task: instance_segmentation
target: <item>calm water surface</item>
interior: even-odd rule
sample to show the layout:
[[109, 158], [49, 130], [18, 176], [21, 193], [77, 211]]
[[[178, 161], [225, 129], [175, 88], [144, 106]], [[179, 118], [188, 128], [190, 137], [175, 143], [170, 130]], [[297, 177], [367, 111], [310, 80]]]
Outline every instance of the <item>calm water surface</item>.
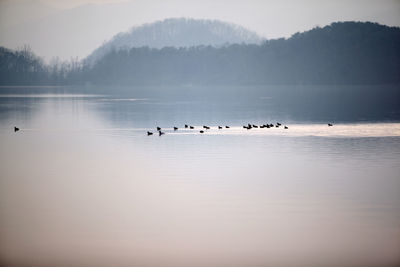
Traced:
[[[335, 121], [333, 128], [325, 125], [334, 118], [302, 119], [288, 111], [274, 109], [265, 96], [257, 96], [258, 101], [232, 101], [184, 98], [175, 100], [139, 96], [69, 93], [47, 89], [26, 94], [19, 91], [0, 94], [0, 263], [9, 266], [386, 266], [400, 265], [400, 123], [393, 121]], [[279, 121], [290, 128], [243, 130], [242, 125], [249, 123], [259, 124]], [[146, 136], [147, 129], [155, 132], [156, 126], [162, 127], [167, 134]], [[182, 127], [185, 123], [194, 125], [197, 129], [173, 131], [172, 126]], [[213, 127], [204, 134], [197, 132], [204, 123]], [[230, 129], [217, 130], [216, 125], [230, 125]], [[22, 129], [13, 133], [14, 124]]]

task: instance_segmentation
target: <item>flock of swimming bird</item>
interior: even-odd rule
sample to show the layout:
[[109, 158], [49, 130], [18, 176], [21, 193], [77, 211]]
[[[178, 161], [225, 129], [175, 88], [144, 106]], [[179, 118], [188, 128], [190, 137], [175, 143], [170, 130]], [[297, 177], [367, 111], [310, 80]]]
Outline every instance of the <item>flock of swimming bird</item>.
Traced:
[[[283, 125], [282, 124], [278, 122], [274, 125], [275, 124], [269, 124], [257, 125], [248, 123], [247, 125], [243, 125], [243, 128], [249, 130], [253, 128], [278, 128]], [[202, 129], [198, 132], [200, 133], [204, 133], [206, 129], [207, 130], [211, 129], [211, 127], [206, 125], [203, 125]], [[162, 132], [162, 131], [161, 127], [158, 127], [156, 128], [159, 135], [160, 136], [165, 134], [165, 132]], [[185, 124], [184, 127], [186, 129], [196, 129], [194, 128], [196, 127]], [[224, 128], [228, 129], [231, 127], [229, 126], [218, 126], [219, 131], [220, 130]], [[148, 136], [153, 135], [153, 132], [149, 131], [147, 131], [147, 134]], [[174, 131], [177, 131], [179, 128], [175, 126], [173, 128]], [[285, 125], [283, 128], [285, 129], [289, 129], [288, 126]], [[329, 123], [328, 122], [328, 126], [333, 126], [333, 124]]]
[[[249, 130], [253, 128], [278, 128], [283, 125], [282, 124], [278, 122], [274, 125], [275, 124], [266, 124], [260, 125], [248, 124], [243, 126], [243, 128]], [[203, 125], [203, 129], [198, 132], [203, 133], [204, 133], [204, 130], [208, 130], [212, 128], [209, 126]], [[159, 136], [163, 135], [166, 133], [161, 131], [162, 130], [161, 127], [157, 127], [156, 129], [157, 129]], [[194, 126], [190, 126], [186, 124], [184, 126], [185, 129], [195, 129], [195, 127]], [[218, 126], [218, 129], [222, 129], [224, 128], [228, 129], [231, 127], [229, 126]], [[16, 132], [20, 130], [19, 128], [15, 126], [14, 128], [14, 132]], [[147, 131], [147, 134], [148, 136], [153, 135], [153, 132]], [[180, 128], [176, 127], [173, 127], [174, 131], [176, 131]], [[333, 124], [329, 123], [328, 122], [328, 126], [333, 126]], [[288, 128], [285, 124], [284, 129], [288, 129]]]

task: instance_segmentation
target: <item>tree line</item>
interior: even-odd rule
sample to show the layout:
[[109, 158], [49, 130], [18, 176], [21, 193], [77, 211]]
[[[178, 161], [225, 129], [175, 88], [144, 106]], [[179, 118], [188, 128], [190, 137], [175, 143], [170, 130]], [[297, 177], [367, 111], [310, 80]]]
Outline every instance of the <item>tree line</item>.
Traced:
[[400, 28], [386, 26], [368, 22], [337, 22], [322, 28], [317, 27], [309, 31], [295, 34], [287, 39], [268, 40], [260, 45], [236, 44], [221, 47], [203, 46], [184, 48], [165, 47], [161, 49], [152, 49], [148, 47], [125, 49], [113, 49], [95, 63], [90, 65], [84, 61], [56, 62], [46, 64], [27, 49], [16, 51], [0, 48], [0, 85], [25, 84], [89, 84], [146, 85], [219, 84], [338, 84], [391, 84], [400, 82]]

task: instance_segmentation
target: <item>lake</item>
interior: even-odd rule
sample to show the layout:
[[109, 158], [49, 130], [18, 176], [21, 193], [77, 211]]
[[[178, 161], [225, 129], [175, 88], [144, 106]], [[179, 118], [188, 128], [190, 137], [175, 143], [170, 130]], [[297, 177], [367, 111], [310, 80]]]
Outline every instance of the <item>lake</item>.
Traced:
[[[29, 87], [0, 88], [0, 264], [7, 266], [282, 266], [398, 266], [400, 262], [400, 107], [397, 88], [385, 89], [388, 97], [377, 99], [375, 94], [368, 93], [360, 100], [344, 86], [339, 93], [327, 93], [329, 88], [313, 89], [304, 96], [304, 86], [293, 93], [280, 94], [273, 90], [247, 89], [208, 89], [199, 93], [196, 88], [189, 86], [182, 89], [158, 88], [120, 88], [112, 93], [106, 88]], [[243, 129], [248, 123], [258, 125], [281, 122], [282, 127]], [[156, 129], [158, 125], [166, 135], [159, 136]], [[200, 134], [203, 124], [212, 128]], [[195, 126], [193, 130], [184, 128], [184, 124]], [[231, 127], [218, 130], [218, 125]], [[14, 133], [14, 126], [21, 130]]]

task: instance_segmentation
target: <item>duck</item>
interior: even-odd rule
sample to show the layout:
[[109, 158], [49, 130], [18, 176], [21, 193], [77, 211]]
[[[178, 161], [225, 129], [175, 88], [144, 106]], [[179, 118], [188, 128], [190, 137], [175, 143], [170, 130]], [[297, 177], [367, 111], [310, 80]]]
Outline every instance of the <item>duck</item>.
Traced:
[[231, 127], [229, 126], [225, 126], [225, 128], [229, 129]]
[[159, 136], [166, 134], [165, 133], [159, 130], [158, 133], [159, 131]]
[[190, 127], [186, 124], [183, 126], [186, 128]]
[[218, 126], [218, 129], [222, 129], [223, 127], [222, 126]]
[[277, 125], [280, 126], [281, 126], [281, 123], [277, 122]]
[[159, 127], [157, 127], [157, 131], [161, 131], [161, 128]]
[[178, 127], [173, 127], [174, 131], [178, 130]]
[[204, 131], [202, 130], [200, 130], [200, 133], [204, 133]]
[[288, 127], [286, 126], [284, 126], [284, 129], [288, 129]]
[[147, 135], [149, 136], [154, 134], [153, 133], [149, 131], [147, 131]]
[[191, 129], [194, 129], [194, 127], [192, 126], [188, 127]]
[[328, 122], [328, 126], [333, 126], [333, 124], [329, 123]]
[[258, 128], [258, 126], [256, 125], [252, 125], [253, 128]]
[[14, 132], [16, 132], [20, 130], [18, 127], [14, 127]]

